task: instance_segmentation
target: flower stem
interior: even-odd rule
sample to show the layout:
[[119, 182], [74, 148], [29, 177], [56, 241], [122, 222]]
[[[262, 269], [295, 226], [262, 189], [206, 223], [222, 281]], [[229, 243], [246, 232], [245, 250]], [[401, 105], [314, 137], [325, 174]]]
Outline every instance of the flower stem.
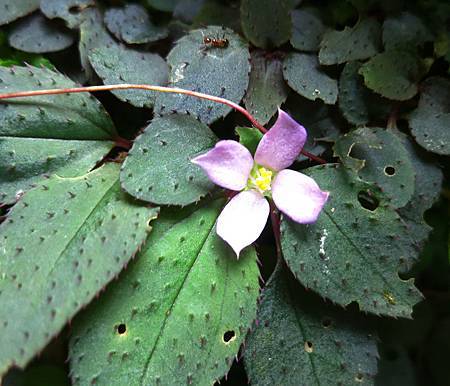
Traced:
[[[186, 95], [226, 105], [241, 113], [251, 122], [253, 126], [260, 130], [263, 134], [267, 132], [267, 129], [257, 121], [255, 117], [244, 108], [238, 104], [224, 98], [214, 96], [207, 94], [180, 88], [141, 84], [118, 84], [114, 85], [109, 85], [91, 86], [55, 89], [50, 89], [27, 91], [22, 91], [0, 94], [0, 100], [5, 99], [29, 97], [47, 95], [52, 95], [74, 93], [93, 92], [132, 89], [136, 89], [166, 93], [173, 93]], [[326, 161], [303, 150], [302, 149], [302, 154], [315, 161], [321, 163], [326, 163]], [[119, 145], [122, 146], [124, 142]]]

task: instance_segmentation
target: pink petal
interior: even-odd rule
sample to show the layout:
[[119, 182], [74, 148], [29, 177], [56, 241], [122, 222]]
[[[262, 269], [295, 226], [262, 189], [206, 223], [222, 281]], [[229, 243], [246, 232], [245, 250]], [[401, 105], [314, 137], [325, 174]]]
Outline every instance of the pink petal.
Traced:
[[269, 131], [264, 135], [257, 148], [255, 155], [255, 159], [256, 163], [274, 170], [278, 171], [286, 168], [294, 162], [302, 149], [306, 141], [307, 135], [305, 128], [299, 124], [283, 111], [279, 108], [278, 113], [278, 117], [275, 123]]
[[219, 216], [217, 222], [217, 226], [216, 230], [218, 235], [232, 247], [238, 258], [241, 250], [245, 247], [251, 244], [259, 237], [265, 226], [270, 211], [269, 204], [265, 198], [257, 191], [250, 190], [239, 193], [235, 196], [231, 200], [225, 207]]
[[249, 175], [253, 165], [253, 159], [251, 154], [248, 149], [236, 141], [230, 140], [222, 140], [217, 143], [214, 148], [206, 153], [196, 157], [191, 161], [201, 167], [206, 173], [211, 181], [220, 186], [228, 189], [237, 191], [241, 190], [246, 186]]
[[297, 223], [307, 224], [315, 222], [328, 198], [329, 192], [321, 191], [316, 182], [311, 178], [305, 175], [295, 171], [286, 169], [279, 172], [276, 176], [272, 184], [272, 197], [277, 208]]

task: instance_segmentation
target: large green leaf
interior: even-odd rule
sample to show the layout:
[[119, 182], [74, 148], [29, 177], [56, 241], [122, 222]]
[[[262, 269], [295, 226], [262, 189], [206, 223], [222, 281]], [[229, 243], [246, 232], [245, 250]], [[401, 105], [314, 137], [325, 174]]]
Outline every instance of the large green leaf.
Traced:
[[0, 25], [9, 23], [38, 9], [39, 7], [40, 0], [0, 0]]
[[291, 36], [292, 23], [290, 15], [291, 3], [287, 0], [280, 0], [276, 1], [268, 0], [242, 0], [240, 11], [242, 30], [249, 41], [254, 45], [261, 48], [277, 47], [288, 41]]
[[187, 214], [179, 210], [163, 212], [147, 242], [145, 249], [115, 284], [75, 322], [70, 347], [70, 360], [74, 385], [85, 385], [93, 382], [98, 385], [182, 385], [186, 384], [210, 385], [227, 372], [255, 316], [259, 286], [255, 251], [250, 246], [238, 261], [231, 249], [217, 236], [214, 224], [223, 204], [223, 200], [217, 200]]
[[283, 65], [283, 74], [289, 86], [295, 91], [304, 97], [311, 100], [321, 99], [327, 104], [332, 104], [336, 103], [338, 91], [337, 81], [326, 74], [320, 69], [320, 65], [317, 59], [316, 55], [312, 55], [295, 53], [291, 53], [286, 56]]
[[72, 45], [74, 41], [74, 37], [71, 31], [56, 24], [40, 14], [34, 14], [17, 23], [12, 28], [8, 39], [11, 46], [19, 50], [31, 53], [42, 53], [58, 51], [65, 49]]
[[311, 51], [313, 52], [318, 51], [322, 37], [326, 30], [326, 28], [317, 9], [308, 7], [294, 10], [291, 13], [293, 28], [292, 34], [290, 42], [293, 47], [301, 51]]
[[261, 51], [253, 51], [251, 57], [251, 69], [249, 85], [247, 92], [244, 98], [244, 103], [249, 112], [262, 124], [266, 124], [285, 100], [287, 99], [288, 88], [283, 78], [281, 61], [277, 58], [269, 58]]
[[[179, 40], [169, 54], [167, 60], [170, 67], [169, 81], [171, 86], [183, 88], [225, 98], [234, 102], [239, 103], [244, 95], [248, 85], [250, 68], [250, 56], [246, 42], [231, 30], [214, 26], [204, 29], [194, 30]], [[159, 114], [169, 114], [174, 111], [183, 112], [188, 112], [198, 117], [202, 122], [210, 123], [227, 114], [231, 111], [230, 107], [209, 101], [201, 100], [190, 96], [174, 94], [159, 94], [156, 102], [155, 109]], [[224, 40], [226, 47], [214, 47], [210, 44], [204, 44], [204, 38]]]
[[82, 11], [87, 8], [91, 7], [95, 5], [95, 0], [40, 0], [40, 8], [42, 12], [47, 18], [52, 19], [56, 18], [64, 20], [66, 24], [69, 28], [74, 28], [78, 27], [83, 20], [85, 15]]
[[368, 58], [374, 55], [379, 51], [381, 44], [381, 28], [378, 22], [374, 19], [368, 18], [360, 21], [352, 28], [347, 27], [342, 31], [332, 31], [326, 32], [320, 45], [319, 60], [321, 64], [327, 65], [338, 64], [350, 61], [364, 59]]
[[450, 155], [450, 82], [448, 79], [439, 77], [431, 77], [422, 83], [421, 88], [421, 94], [418, 107], [409, 116], [409, 123], [412, 133], [418, 144], [427, 150], [439, 154]]
[[139, 199], [159, 204], [180, 205], [186, 205], [197, 201], [208, 193], [214, 186], [203, 171], [191, 162], [192, 158], [207, 151], [216, 144], [217, 138], [208, 127], [189, 115], [181, 114], [172, 114], [155, 119], [135, 141], [122, 167], [121, 174], [122, 187], [129, 193]]
[[246, 368], [251, 384], [258, 385], [289, 385], [304, 386], [373, 384], [373, 378], [377, 369], [377, 350], [375, 340], [363, 318], [353, 312], [346, 312], [326, 304], [294, 283], [284, 267], [279, 265], [262, 293], [257, 318], [258, 322], [248, 338], [244, 355]]
[[139, 205], [121, 191], [118, 181], [119, 169], [116, 164], [109, 164], [85, 176], [74, 178], [54, 177], [25, 194], [13, 208], [0, 228], [0, 323], [3, 332], [0, 336], [0, 375], [13, 365], [23, 367], [48, 343], [77, 312], [93, 299], [100, 290], [121, 271], [147, 237], [149, 230], [148, 221], [156, 217], [158, 210]]
[[382, 128], [361, 128], [350, 132], [339, 138], [334, 147], [335, 155], [340, 157], [343, 165], [355, 171], [362, 180], [376, 184], [390, 201], [390, 205], [399, 208], [407, 204], [414, 192], [415, 184], [415, 171], [409, 153], [405, 148], [399, 138], [391, 132]]
[[405, 225], [397, 214], [371, 186], [357, 179], [353, 174], [347, 173], [342, 166], [331, 165], [308, 169], [308, 173], [319, 185], [323, 190], [330, 191], [330, 197], [317, 222], [310, 225], [297, 224], [284, 217], [282, 223], [282, 247], [284, 256], [291, 270], [302, 284], [338, 304], [345, 306], [352, 302], [357, 302], [361, 310], [373, 313], [397, 317], [410, 317], [413, 305], [421, 300], [421, 295], [414, 285], [412, 279], [404, 280], [399, 278], [398, 271], [410, 268], [418, 253]]
[[108, 29], [119, 39], [130, 44], [140, 44], [152, 42], [165, 38], [168, 34], [168, 30], [166, 27], [156, 26], [150, 19], [147, 10], [142, 6], [138, 4], [127, 4], [123, 7], [113, 7], [107, 10], [105, 14], [105, 23]]
[[[115, 45], [110, 47], [101, 47], [91, 50], [89, 56], [89, 61], [96, 72], [105, 84], [111, 84], [126, 83], [137, 84], [166, 85], [168, 77], [168, 70], [166, 62], [157, 54], [132, 50], [122, 46]], [[123, 90], [121, 91], [112, 91], [118, 98], [137, 107], [152, 107], [157, 94], [144, 90]]]
[[[95, 166], [114, 145], [113, 141], [116, 135], [113, 123], [98, 101], [86, 94], [73, 94], [58, 96], [42, 96], [0, 101], [0, 202], [12, 203], [17, 193], [27, 189], [45, 175], [55, 173], [66, 177], [84, 174]], [[61, 74], [44, 68], [24, 67], [0, 68], [0, 92], [4, 92], [74, 87], [75, 85], [71, 80]]]

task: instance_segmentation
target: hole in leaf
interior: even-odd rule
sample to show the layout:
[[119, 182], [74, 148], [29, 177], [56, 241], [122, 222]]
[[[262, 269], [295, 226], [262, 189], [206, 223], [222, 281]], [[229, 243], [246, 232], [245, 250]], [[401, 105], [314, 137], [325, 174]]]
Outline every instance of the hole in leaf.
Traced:
[[127, 329], [125, 324], [124, 323], [117, 325], [117, 332], [120, 336], [121, 335], [125, 334]]
[[74, 5], [76, 6], [71, 6], [68, 10], [71, 15], [75, 15], [79, 13], [81, 11], [80, 6]]
[[228, 330], [230, 331], [226, 331], [223, 335], [223, 341], [225, 344], [229, 344], [230, 343], [237, 338], [234, 331], [232, 330]]
[[389, 176], [393, 176], [396, 172], [395, 168], [391, 166], [386, 166], [384, 170], [385, 174]]
[[359, 373], [355, 376], [355, 381], [358, 382], [362, 382], [363, 380], [363, 374]]
[[305, 351], [308, 353], [312, 353], [313, 351], [313, 343], [309, 341], [306, 341], [304, 347]]
[[358, 194], [358, 200], [362, 207], [368, 210], [373, 211], [377, 209], [379, 205], [379, 200], [371, 194], [372, 193], [368, 190], [369, 191], [360, 191]]
[[329, 328], [330, 327], [332, 323], [331, 319], [327, 318], [328, 319], [324, 319], [322, 322], [322, 326], [325, 328]]

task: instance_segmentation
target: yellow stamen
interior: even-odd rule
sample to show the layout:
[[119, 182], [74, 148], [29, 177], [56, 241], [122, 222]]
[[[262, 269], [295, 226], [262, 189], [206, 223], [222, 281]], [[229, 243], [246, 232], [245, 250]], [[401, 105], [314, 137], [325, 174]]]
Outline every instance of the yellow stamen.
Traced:
[[266, 191], [270, 188], [272, 179], [273, 172], [262, 167], [261, 166], [258, 170], [257, 175], [255, 179], [255, 183], [258, 188], [262, 191]]

